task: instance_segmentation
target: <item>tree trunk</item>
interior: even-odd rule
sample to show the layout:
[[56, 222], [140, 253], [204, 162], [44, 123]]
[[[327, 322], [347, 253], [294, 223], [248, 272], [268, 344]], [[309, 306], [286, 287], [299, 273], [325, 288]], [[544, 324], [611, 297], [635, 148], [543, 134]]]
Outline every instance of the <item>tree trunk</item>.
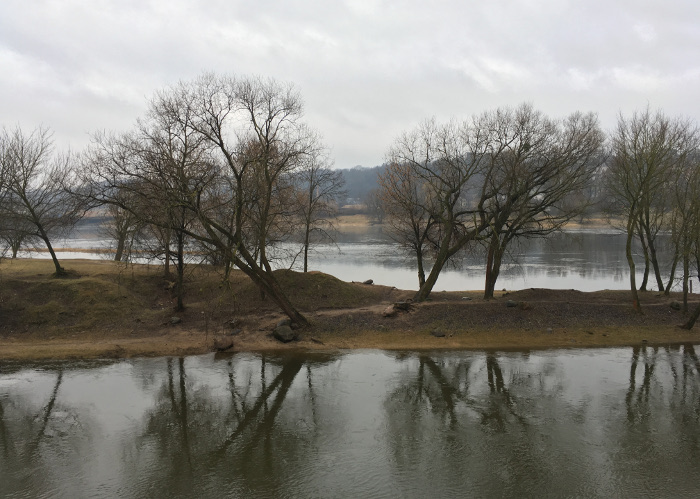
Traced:
[[50, 253], [53, 262], [55, 267], [56, 275], [64, 275], [66, 270], [62, 268], [58, 260], [54, 250], [51, 244], [47, 238], [45, 242]]
[[418, 277], [419, 283], [419, 289], [424, 286], [426, 278], [425, 279], [425, 274], [423, 262], [423, 257], [422, 252], [420, 248], [416, 248], [417, 268]]
[[639, 298], [636, 283], [636, 269], [632, 253], [632, 238], [633, 240], [632, 220], [628, 221], [626, 247], [626, 256], [630, 272], [630, 283], [633, 302], [633, 306], [636, 311], [641, 312], [641, 306], [639, 302]]
[[177, 231], [176, 235], [177, 241], [177, 264], [176, 287], [176, 293], [177, 299], [176, 310], [180, 311], [184, 310], [184, 273], [185, 269], [184, 254], [184, 233], [181, 231]]
[[293, 322], [303, 326], [309, 326], [308, 321], [292, 304], [280, 287], [272, 273], [257, 265], [256, 260], [248, 253], [243, 249], [240, 254], [236, 254], [232, 255], [232, 262], [252, 280], [258, 287], [261, 293], [269, 296]]
[[647, 236], [647, 241], [649, 248], [649, 252], [653, 269], [654, 269], [655, 277], [657, 282], [658, 292], [664, 292], [664, 286], [657, 257], [657, 254], [654, 242], [655, 241]]
[[688, 297], [690, 273], [690, 265], [689, 256], [686, 254], [683, 259], [683, 313], [686, 314], [688, 313]]
[[[263, 249], [261, 246], [259, 257], [260, 264], [259, 266], [262, 270], [264, 273], [264, 268], [263, 264], [264, 260], [264, 254]], [[260, 294], [260, 298], [263, 302], [264, 301], [266, 297], [265, 289], [261, 287], [259, 289]]]
[[114, 261], [118, 262], [122, 260], [125, 244], [126, 234], [119, 234], [117, 242], [117, 246]]
[[414, 301], [419, 302], [425, 301], [430, 294], [438, 278], [441, 271], [444, 266], [454, 254], [475, 238], [479, 234], [486, 229], [488, 225], [486, 221], [482, 221], [479, 225], [460, 237], [458, 241], [450, 245], [452, 239], [454, 224], [451, 222], [446, 223], [444, 230], [445, 235], [440, 243], [438, 252], [430, 272], [425, 282], [414, 296]]
[[308, 253], [310, 241], [310, 225], [308, 220], [307, 220], [305, 228], [304, 250], [304, 254], [303, 271], [304, 273], [308, 272]]
[[700, 304], [699, 302], [696, 308], [691, 316], [686, 323], [679, 327], [689, 330], [692, 329], [695, 323], [700, 316]]
[[648, 280], [650, 269], [650, 265], [649, 252], [644, 233], [640, 227], [639, 232], [639, 236], [641, 244], [643, 250], [645, 269], [644, 267], [643, 279], [641, 284], [638, 291], [646, 291], [647, 289]]
[[59, 276], [65, 275], [65, 270], [61, 266], [58, 260], [54, 250], [52, 246], [48, 236], [41, 225], [37, 224], [39, 232], [41, 238], [44, 242], [51, 256], [53, 263], [55, 267], [56, 275]]
[[676, 270], [679, 259], [678, 251], [674, 252], [674, 257], [672, 263], [668, 282], [665, 288], [664, 293], [665, 297], [670, 295], [670, 290], [673, 284]]
[[308, 321], [291, 303], [279, 286], [271, 271], [258, 265], [256, 257], [249, 252], [238, 237], [228, 234], [225, 242], [217, 234], [218, 227], [212, 226], [210, 221], [200, 216], [200, 221], [211, 238], [211, 242], [219, 249], [228, 251], [231, 262], [247, 275], [258, 287], [262, 293], [268, 293], [272, 299], [293, 322], [303, 326], [309, 326]]
[[309, 324], [307, 319], [293, 306], [274, 278], [263, 271], [263, 278], [255, 281], [261, 289], [261, 292], [269, 294], [273, 301], [278, 304], [284, 313], [294, 322], [302, 326], [306, 326]]
[[502, 262], [503, 252], [500, 241], [497, 236], [494, 236], [489, 245], [487, 257], [484, 298], [485, 299], [490, 299], [494, 298], [495, 286], [498, 277], [500, 273], [500, 267]]
[[170, 234], [168, 230], [166, 239], [164, 243], [164, 252], [165, 256], [164, 261], [164, 278], [167, 279], [171, 278], [170, 265], [171, 252], [170, 249]]
[[428, 297], [437, 280], [442, 269], [447, 262], [450, 256], [446, 245], [442, 245], [435, 259], [435, 261], [427, 278], [414, 297], [414, 301], [419, 302], [425, 301]]

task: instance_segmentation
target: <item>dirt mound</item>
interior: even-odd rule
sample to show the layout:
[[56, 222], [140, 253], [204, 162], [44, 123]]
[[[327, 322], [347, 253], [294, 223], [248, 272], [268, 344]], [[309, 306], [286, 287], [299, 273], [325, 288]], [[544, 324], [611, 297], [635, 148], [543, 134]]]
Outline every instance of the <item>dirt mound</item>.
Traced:
[[[273, 274], [294, 305], [303, 311], [314, 311], [327, 308], [346, 308], [361, 307], [390, 299], [395, 292], [394, 288], [376, 285], [368, 285], [342, 281], [331, 275], [320, 272], [298, 272], [290, 270], [277, 270]], [[246, 298], [254, 308], [264, 307], [265, 303], [271, 301], [261, 299], [259, 290], [255, 284], [248, 282], [241, 287], [238, 293]]]

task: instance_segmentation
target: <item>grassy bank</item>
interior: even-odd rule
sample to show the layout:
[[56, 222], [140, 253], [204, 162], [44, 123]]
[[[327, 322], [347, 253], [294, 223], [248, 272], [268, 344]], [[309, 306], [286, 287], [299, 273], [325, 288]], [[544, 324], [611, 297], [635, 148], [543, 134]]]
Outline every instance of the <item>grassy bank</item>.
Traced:
[[481, 300], [479, 292], [434, 293], [431, 300], [397, 313], [394, 317], [384, 317], [383, 311], [394, 302], [408, 299], [413, 293], [383, 286], [343, 282], [327, 274], [278, 271], [277, 277], [294, 302], [309, 318], [313, 327], [300, 332], [300, 340], [284, 345], [270, 336], [273, 328], [283, 317], [272, 302], [261, 297], [256, 287], [243, 274], [236, 272], [225, 283], [215, 268], [191, 266], [186, 276], [185, 311], [174, 312], [173, 280], [164, 277], [162, 267], [143, 265], [123, 265], [108, 261], [70, 260], [63, 263], [70, 272], [69, 278], [55, 279], [50, 260], [4, 260], [0, 266], [0, 359], [123, 357], [147, 355], [183, 355], [212, 351], [216, 338], [233, 336], [234, 350], [370, 348], [413, 349], [464, 348], [532, 348], [684, 343], [698, 341], [697, 332], [678, 329], [675, 324], [683, 322], [683, 314], [668, 307], [679, 296], [666, 297], [650, 292], [643, 294], [644, 315], [635, 314], [630, 305], [628, 293], [620, 291], [585, 293], [574, 291], [527, 290], [504, 294], [491, 301]]

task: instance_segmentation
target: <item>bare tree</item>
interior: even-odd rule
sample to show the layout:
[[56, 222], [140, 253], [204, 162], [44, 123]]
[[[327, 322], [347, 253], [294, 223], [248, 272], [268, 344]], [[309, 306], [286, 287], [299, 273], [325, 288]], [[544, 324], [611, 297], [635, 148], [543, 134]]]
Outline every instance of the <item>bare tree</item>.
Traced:
[[[154, 135], [160, 126], [157, 144], [201, 145], [198, 151], [206, 152], [206, 156], [170, 169], [167, 177], [175, 188], [170, 191], [174, 196], [156, 200], [174, 209], [186, 223], [178, 224], [178, 230], [211, 248], [228, 253], [232, 262], [254, 281], [264, 293], [272, 298], [295, 323], [306, 324], [306, 320], [291, 303], [277, 282], [265, 250], [271, 228], [276, 222], [280, 194], [287, 191], [285, 185], [300, 166], [305, 157], [318, 148], [314, 135], [301, 121], [302, 107], [301, 99], [293, 86], [255, 78], [238, 78], [208, 74], [190, 83], [182, 83], [159, 94], [156, 101], [167, 102], [167, 120], [152, 130]], [[132, 155], [102, 147], [85, 178], [92, 188], [91, 196], [104, 202], [118, 203], [114, 194], [117, 187], [130, 186], [144, 193], [143, 184], [157, 189], [158, 185], [144, 166], [142, 154]], [[161, 158], [183, 157], [161, 153], [144, 164], [150, 168]], [[168, 123], [167, 134], [161, 128]]]
[[[428, 121], [415, 130], [400, 137], [389, 153], [390, 165], [381, 182], [387, 209], [391, 214], [393, 231], [407, 246], [412, 247], [419, 262], [420, 289], [415, 298], [419, 302], [428, 296], [441, 270], [450, 258], [471, 243], [487, 239], [488, 249], [485, 296], [491, 298], [506, 247], [514, 239], [520, 237], [543, 237], [559, 229], [572, 218], [580, 215], [585, 206], [572, 202], [572, 194], [585, 187], [602, 161], [601, 149], [604, 139], [595, 115], [575, 113], [563, 121], [553, 121], [527, 104], [515, 109], [500, 109], [477, 116], [466, 122], [441, 125]], [[426, 248], [433, 252], [433, 265], [426, 279], [421, 276]]]
[[92, 195], [95, 200], [114, 206], [122, 221], [126, 221], [128, 212], [142, 224], [151, 227], [163, 251], [165, 275], [169, 277], [171, 259], [175, 262], [175, 276], [176, 310], [184, 309], [184, 282], [187, 240], [195, 229], [196, 216], [190, 208], [193, 196], [201, 195], [216, 178], [217, 170], [209, 153], [211, 148], [205, 140], [189, 126], [192, 111], [185, 106], [178, 95], [170, 93], [160, 93], [151, 101], [146, 117], [139, 122], [135, 132], [120, 136], [96, 135], [93, 148], [87, 156], [91, 175], [88, 184], [92, 186]]
[[427, 203], [421, 207], [428, 211], [437, 228], [433, 244], [435, 248], [431, 270], [414, 298], [417, 302], [425, 300], [432, 290], [442, 269], [454, 255], [468, 244], [478, 239], [489, 225], [483, 205], [494, 193], [480, 187], [477, 181], [487, 174], [489, 148], [488, 133], [477, 125], [479, 120], [475, 119], [460, 124], [453, 122], [440, 126], [433, 120], [425, 122], [416, 129], [400, 136], [389, 151], [388, 162], [410, 170], [410, 175], [424, 189], [425, 195], [415, 199], [419, 203]]
[[[689, 156], [687, 161], [678, 168], [672, 182], [673, 203], [671, 221], [671, 238], [674, 251], [674, 261], [680, 260], [682, 267], [683, 312], [688, 313], [688, 294], [693, 255], [697, 246], [698, 235], [700, 231], [700, 162], [697, 153]], [[671, 271], [671, 275], [675, 275], [675, 266]], [[667, 286], [666, 291], [670, 291], [670, 286]], [[674, 281], [669, 280], [669, 284]]]
[[333, 241], [333, 224], [332, 219], [336, 216], [338, 207], [337, 199], [345, 195], [343, 188], [344, 180], [341, 172], [332, 170], [330, 161], [325, 155], [317, 154], [309, 154], [305, 160], [302, 167], [296, 174], [303, 238], [303, 271], [308, 272], [308, 256], [311, 245], [319, 241]]
[[[691, 278], [691, 270], [694, 266], [696, 276], [700, 276], [700, 150], [696, 150], [689, 158], [677, 182], [677, 207], [679, 221], [674, 232], [674, 240], [679, 248], [678, 252], [682, 255], [683, 267], [683, 312], [688, 313], [688, 302], [689, 282]], [[700, 316], [700, 302], [682, 327], [688, 329], [692, 329], [695, 323]]]
[[379, 176], [379, 195], [389, 232], [391, 238], [408, 252], [414, 256], [416, 260], [419, 288], [425, 284], [425, 269], [424, 260], [430, 249], [430, 241], [429, 236], [434, 224], [434, 219], [432, 213], [436, 212], [436, 208], [431, 206], [428, 185], [417, 176], [415, 170], [405, 163], [391, 163]]
[[362, 203], [364, 204], [366, 212], [372, 223], [382, 224], [385, 220], [385, 206], [383, 202], [381, 188], [375, 188], [368, 191], [362, 199]]
[[617, 128], [612, 137], [612, 160], [607, 173], [608, 185], [619, 215], [624, 218], [627, 236], [626, 247], [626, 256], [630, 271], [630, 285], [634, 309], [641, 311], [636, 282], [636, 268], [633, 256], [632, 245], [635, 235], [639, 234], [647, 248], [651, 264], [654, 270], [659, 290], [663, 292], [664, 288], [657, 256], [656, 237], [666, 221], [669, 204], [667, 184], [673, 173], [686, 159], [695, 146], [697, 138], [697, 128], [685, 119], [667, 117], [660, 111], [653, 113], [648, 108], [643, 112], [637, 112], [628, 118], [620, 115]]
[[[135, 210], [128, 210], [123, 208], [117, 204], [110, 204], [106, 206], [106, 220], [101, 224], [100, 231], [103, 236], [114, 241], [114, 261], [130, 261], [134, 247], [143, 228], [143, 224], [139, 218], [134, 213]], [[130, 204], [128, 199], [124, 199], [121, 204]], [[127, 198], [129, 193], [125, 192], [121, 194]]]
[[39, 242], [41, 239], [36, 236], [36, 229], [34, 225], [26, 220], [26, 217], [16, 215], [22, 212], [21, 206], [18, 206], [19, 199], [11, 193], [5, 193], [0, 201], [0, 238], [7, 246], [13, 259], [17, 257], [19, 251], [22, 247]]
[[489, 191], [497, 192], [482, 206], [490, 223], [487, 233], [487, 256], [484, 298], [492, 298], [506, 248], [514, 239], [545, 237], [561, 228], [584, 211], [586, 204], [572, 195], [583, 190], [591, 180], [605, 158], [602, 149], [605, 138], [598, 124], [597, 115], [576, 113], [561, 121], [552, 120], [526, 103], [515, 109], [505, 108], [483, 116], [481, 126], [491, 131], [492, 150], [496, 153], [491, 158], [492, 165], [485, 180]]
[[7, 217], [23, 230], [31, 225], [33, 231], [27, 236], [41, 239], [50, 253], [57, 275], [62, 275], [66, 272], [61, 266], [51, 243], [51, 238], [57, 235], [63, 234], [73, 228], [84, 212], [79, 204], [63, 188], [63, 180], [69, 176], [69, 155], [53, 156], [51, 133], [47, 128], [39, 127], [30, 134], [24, 133], [19, 126], [12, 130], [3, 129], [0, 145], [7, 192], [2, 205]]

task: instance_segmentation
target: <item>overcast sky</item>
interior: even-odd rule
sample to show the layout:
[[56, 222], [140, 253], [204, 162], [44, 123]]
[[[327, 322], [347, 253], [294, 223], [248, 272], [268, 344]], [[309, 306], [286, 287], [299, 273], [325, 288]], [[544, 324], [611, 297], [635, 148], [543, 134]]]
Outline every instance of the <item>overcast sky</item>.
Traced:
[[668, 114], [700, 119], [700, 3], [696, 0], [591, 0], [371, 1], [101, 0], [1, 0], [0, 5], [0, 124], [30, 129], [42, 123], [54, 130], [57, 148], [82, 149], [95, 129], [125, 130], [131, 127], [154, 91], [208, 71], [269, 77], [295, 83], [305, 102], [305, 120], [322, 133], [338, 168], [382, 164], [386, 150], [400, 132], [413, 127], [425, 118], [462, 118], [500, 106], [513, 106], [526, 101], [556, 118], [577, 110], [597, 112], [606, 130], [613, 127], [618, 113], [628, 114], [643, 107], [663, 108]]

